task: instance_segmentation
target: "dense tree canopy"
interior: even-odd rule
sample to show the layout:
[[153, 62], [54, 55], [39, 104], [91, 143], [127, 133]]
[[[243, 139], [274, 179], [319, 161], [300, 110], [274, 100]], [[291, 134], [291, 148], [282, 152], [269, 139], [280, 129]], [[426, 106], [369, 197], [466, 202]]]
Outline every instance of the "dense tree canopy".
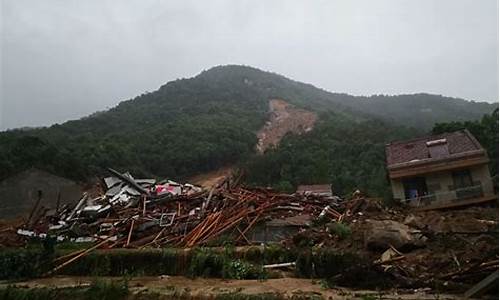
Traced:
[[356, 122], [349, 118], [335, 113], [323, 113], [321, 117], [319, 123], [311, 133], [300, 136], [287, 136], [282, 142], [278, 148], [267, 151], [264, 156], [255, 156], [246, 165], [247, 181], [251, 184], [272, 186], [276, 188], [293, 191], [298, 184], [308, 184], [331, 183], [336, 194], [343, 195], [359, 189], [371, 195], [383, 196], [387, 192], [388, 186], [385, 168], [385, 144], [392, 140], [409, 138], [418, 133], [414, 130], [391, 125], [377, 120], [372, 120]]
[[369, 190], [376, 190], [385, 181], [383, 171], [383, 143], [391, 139], [408, 135], [408, 131], [399, 127], [415, 127], [423, 130], [429, 129], [437, 121], [477, 119], [486, 112], [490, 112], [497, 106], [425, 94], [394, 96], [356, 97], [344, 94], [330, 93], [312, 86], [291, 80], [279, 75], [244, 66], [220, 66], [203, 72], [194, 78], [177, 80], [167, 83], [158, 90], [121, 103], [112, 109], [77, 120], [38, 129], [16, 130], [0, 133], [0, 179], [32, 166], [74, 179], [81, 180], [103, 173], [107, 167], [130, 171], [139, 176], [171, 177], [179, 179], [226, 165], [244, 161], [254, 153], [257, 131], [265, 123], [270, 99], [281, 98], [297, 106], [315, 111], [322, 114], [318, 128], [309, 135], [301, 137], [287, 137], [282, 147], [252, 161], [248, 166], [249, 170], [258, 170], [268, 164], [267, 174], [250, 173], [249, 178], [252, 182], [290, 186], [302, 182], [328, 181], [346, 183], [336, 185], [347, 190], [365, 184]]
[[461, 122], [436, 123], [432, 131], [435, 134], [454, 131], [462, 129], [466, 129], [470, 131], [487, 151], [491, 161], [490, 168], [492, 176], [498, 175], [499, 151], [498, 153], [499, 143], [499, 112], [497, 108], [493, 113], [485, 115], [481, 120], [477, 120]]

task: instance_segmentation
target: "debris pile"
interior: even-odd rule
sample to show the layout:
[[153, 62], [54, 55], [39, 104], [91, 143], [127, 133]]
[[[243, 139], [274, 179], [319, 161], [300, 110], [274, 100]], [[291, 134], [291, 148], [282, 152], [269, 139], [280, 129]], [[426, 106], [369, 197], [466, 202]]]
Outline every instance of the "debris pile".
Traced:
[[392, 259], [379, 258], [383, 261], [380, 265], [384, 271], [397, 278], [402, 286], [430, 285], [438, 283], [451, 288], [453, 284], [460, 283], [474, 284], [480, 281], [498, 269], [498, 209], [485, 207], [472, 207], [458, 211], [424, 212], [412, 214], [406, 213], [406, 218], [402, 221], [410, 230], [410, 234], [421, 234], [422, 239], [416, 241], [413, 235], [413, 241], [397, 249], [400, 253], [393, 254]]
[[456, 289], [458, 284], [473, 284], [480, 281], [498, 269], [498, 207], [471, 207], [459, 210], [415, 212], [405, 207], [388, 209], [367, 198], [360, 198], [346, 203], [353, 203], [352, 207], [357, 207], [354, 203], [364, 202], [350, 214], [344, 213], [343, 223], [348, 225], [352, 233], [350, 237], [342, 240], [326, 230], [311, 229], [303, 235], [313, 237], [317, 242], [315, 247], [332, 248], [350, 252], [372, 261], [375, 268], [391, 277], [398, 286], [408, 288], [436, 286], [447, 286], [451, 289]]
[[[66, 207], [50, 212], [36, 213], [16, 232], [20, 235], [43, 238], [52, 237], [59, 241], [90, 242], [108, 240], [106, 248], [135, 248], [171, 246], [186, 247], [205, 245], [225, 235], [229, 235], [240, 245], [252, 244], [251, 239], [247, 236], [250, 230], [261, 221], [287, 220], [294, 217], [303, 216], [308, 220], [318, 217], [328, 207], [337, 204], [340, 198], [317, 195], [295, 195], [281, 194], [265, 189], [247, 189], [225, 180], [208, 191], [190, 184], [181, 184], [168, 180], [158, 182], [153, 179], [136, 179], [128, 173], [122, 174], [112, 169], [108, 170], [114, 175], [101, 180], [105, 190], [93, 198], [86, 192], [74, 207]], [[330, 207], [329, 214], [341, 215]]]
[[[60, 267], [95, 249], [176, 247], [187, 248], [198, 246], [219, 246], [228, 238], [234, 245], [248, 245], [277, 240], [287, 247], [311, 247], [315, 251], [322, 248], [336, 250], [340, 253], [352, 253], [369, 262], [377, 270], [392, 277], [399, 287], [427, 287], [435, 284], [448, 285], [459, 283], [476, 283], [498, 269], [498, 208], [473, 207], [456, 211], [438, 211], [416, 212], [406, 207], [383, 208], [380, 199], [365, 197], [357, 190], [348, 201], [338, 197], [311, 193], [284, 194], [263, 188], [245, 188], [226, 178], [207, 191], [190, 184], [180, 184], [169, 180], [135, 179], [128, 173], [122, 174], [110, 169], [112, 176], [102, 179], [102, 191], [95, 193], [85, 193], [74, 207], [65, 206], [53, 211], [41, 210], [32, 212], [24, 223], [0, 224], [0, 244], [17, 247], [23, 242], [21, 238], [37, 237], [78, 242], [95, 242], [91, 248], [74, 253], [71, 258]], [[269, 233], [268, 226], [262, 231], [261, 225], [279, 227], [277, 239], [267, 239]]]

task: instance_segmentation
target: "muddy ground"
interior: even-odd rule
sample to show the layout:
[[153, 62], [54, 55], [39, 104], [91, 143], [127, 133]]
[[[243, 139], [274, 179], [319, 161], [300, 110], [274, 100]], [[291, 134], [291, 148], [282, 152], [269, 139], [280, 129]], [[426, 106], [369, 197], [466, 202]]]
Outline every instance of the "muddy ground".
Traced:
[[[177, 297], [192, 298], [215, 298], [219, 295], [228, 294], [258, 295], [271, 294], [286, 299], [348, 299], [460, 299], [460, 295], [433, 293], [425, 289], [407, 290], [392, 290], [383, 292], [364, 290], [357, 290], [341, 288], [330, 289], [324, 287], [322, 281], [318, 280], [291, 278], [270, 279], [266, 280], [244, 280], [204, 279], [200, 278], [194, 279], [175, 276], [159, 276], [157, 277], [139, 277], [133, 278], [128, 281], [129, 290], [132, 295], [145, 295], [149, 294], [162, 295], [166, 298]], [[89, 277], [62, 277], [58, 276], [15, 283], [15, 287], [26, 288], [53, 288], [88, 287], [95, 278]], [[112, 280], [119, 281], [123, 278], [101, 277], [100, 280]], [[8, 284], [2, 283], [0, 288], [5, 288]]]

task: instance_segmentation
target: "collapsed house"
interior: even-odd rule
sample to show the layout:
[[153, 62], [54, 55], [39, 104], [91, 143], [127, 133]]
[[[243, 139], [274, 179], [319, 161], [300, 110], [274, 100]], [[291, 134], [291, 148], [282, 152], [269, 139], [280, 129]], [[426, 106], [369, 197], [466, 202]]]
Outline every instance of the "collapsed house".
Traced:
[[489, 159], [485, 150], [467, 129], [455, 132], [419, 138], [406, 141], [398, 141], [386, 145], [386, 153], [387, 167], [392, 188], [394, 198], [398, 200], [420, 208], [431, 209], [458, 206], [491, 201], [499, 199], [494, 190], [493, 182], [488, 167]]
[[111, 176], [103, 178], [99, 188], [84, 193], [80, 200], [75, 202], [74, 206], [65, 205], [52, 213], [41, 212], [17, 229], [17, 235], [42, 238], [53, 237], [59, 241], [90, 242], [102, 240], [114, 241], [112, 248], [120, 247], [133, 248], [171, 246], [181, 246], [190, 247], [198, 245], [205, 245], [224, 236], [234, 240], [236, 244], [248, 244], [274, 242], [285, 239], [310, 225], [312, 219], [322, 216], [339, 218], [340, 214], [333, 208], [341, 198], [315, 194], [307, 195], [292, 195], [276, 193], [265, 189], [244, 189], [226, 177], [209, 191], [188, 183], [182, 184], [169, 180], [137, 179], [127, 172], [122, 174], [110, 168]]
[[[136, 179], [129, 173], [120, 173], [110, 169], [112, 175], [102, 179], [101, 188], [84, 193], [82, 198], [71, 206], [63, 206], [54, 214], [38, 214], [29, 222], [0, 224], [0, 247], [25, 247], [29, 241], [50, 238], [60, 241], [93, 242], [91, 246], [54, 259], [55, 268], [45, 275], [53, 274], [96, 249], [109, 250], [118, 248], [139, 249], [169, 247], [189, 249], [195, 247], [218, 247], [229, 241], [236, 246], [272, 243], [278, 242], [288, 249], [335, 249], [336, 253], [346, 253], [347, 257], [354, 255], [364, 261], [363, 269], [368, 266], [393, 280], [402, 287], [433, 286], [437, 282], [476, 283], [498, 268], [498, 220], [491, 217], [497, 210], [492, 208], [472, 207], [458, 211], [454, 210], [417, 212], [403, 207], [388, 208], [382, 206], [381, 199], [366, 198], [358, 191], [350, 199], [314, 194], [283, 194], [264, 188], [246, 188], [225, 177], [208, 191], [189, 184], [181, 184], [168, 180]], [[291, 266], [296, 264], [292, 262], [276, 265]]]

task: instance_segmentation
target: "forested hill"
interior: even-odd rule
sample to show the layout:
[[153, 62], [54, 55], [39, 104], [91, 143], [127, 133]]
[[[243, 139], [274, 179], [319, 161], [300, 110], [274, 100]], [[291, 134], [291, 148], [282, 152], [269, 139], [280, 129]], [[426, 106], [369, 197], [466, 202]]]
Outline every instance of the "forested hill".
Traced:
[[423, 93], [391, 96], [385, 95], [376, 95], [368, 97], [362, 96], [356, 96], [340, 93], [331, 93], [311, 85], [291, 80], [283, 76], [249, 67], [237, 66], [220, 66], [201, 73], [198, 77], [206, 78], [207, 81], [223, 83], [231, 81], [233, 85], [246, 84], [263, 91], [268, 98], [283, 98], [297, 105], [314, 110], [326, 110], [347, 111], [353, 114], [367, 115], [406, 126], [427, 130], [432, 128], [434, 123], [441, 122], [471, 120], [479, 119], [485, 114], [491, 113], [499, 105], [485, 102], [468, 101], [461, 99]]
[[[318, 128], [332, 132], [323, 132], [337, 145], [349, 145], [353, 147], [362, 142], [362, 149], [370, 150], [370, 145], [379, 146], [391, 139], [409, 136], [430, 130], [435, 122], [457, 121], [476, 119], [494, 110], [498, 105], [472, 102], [426, 94], [395, 96], [357, 97], [341, 94], [330, 93], [310, 85], [294, 81], [279, 75], [244, 66], [221, 66], [215, 67], [192, 78], [176, 80], [163, 85], [159, 90], [123, 102], [108, 111], [100, 112], [84, 118], [45, 128], [26, 130], [17, 130], [0, 133], [0, 179], [31, 166], [38, 167], [54, 173], [80, 180], [99, 174], [107, 167], [130, 171], [139, 176], [154, 176], [180, 178], [214, 169], [224, 165], [252, 160], [256, 142], [256, 133], [266, 121], [269, 100], [273, 98], [283, 99], [297, 106], [317, 112], [320, 117]], [[377, 131], [369, 140], [362, 140], [351, 134], [361, 134], [360, 127], [364, 136]], [[321, 180], [331, 178], [327, 173]], [[378, 151], [376, 159], [383, 159]], [[335, 126], [335, 122], [341, 122], [342, 126]], [[303, 179], [295, 178], [293, 184]], [[315, 136], [316, 128], [309, 136]], [[346, 155], [354, 155], [344, 150]]]

